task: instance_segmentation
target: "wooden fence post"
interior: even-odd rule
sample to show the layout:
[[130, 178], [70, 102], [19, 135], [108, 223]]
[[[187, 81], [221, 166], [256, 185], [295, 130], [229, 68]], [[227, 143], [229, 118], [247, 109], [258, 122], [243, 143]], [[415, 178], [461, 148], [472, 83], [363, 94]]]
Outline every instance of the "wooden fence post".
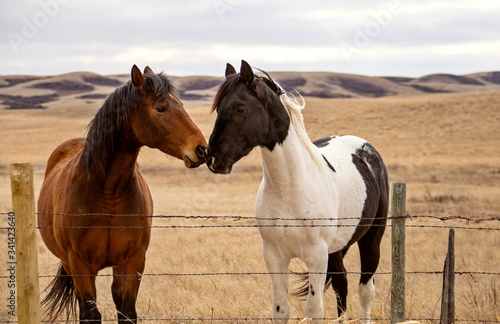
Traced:
[[27, 163], [11, 163], [10, 170], [13, 212], [15, 213], [16, 221], [15, 228], [16, 240], [15, 239], [16, 248], [17, 315], [18, 315], [18, 323], [27, 324], [41, 324], [39, 280], [37, 250], [37, 240], [35, 210], [33, 176], [33, 168], [31, 164]]
[[454, 323], [455, 318], [455, 298], [454, 291], [455, 271], [454, 267], [455, 263], [454, 248], [454, 236], [455, 232], [452, 226], [449, 231], [449, 239], [448, 250], [444, 265], [443, 282], [442, 296], [441, 311], [441, 323], [446, 324], [450, 324]]
[[406, 183], [392, 183], [392, 203], [391, 207], [392, 215], [392, 250], [391, 305], [391, 323], [397, 323], [405, 321], [405, 240], [406, 192]]

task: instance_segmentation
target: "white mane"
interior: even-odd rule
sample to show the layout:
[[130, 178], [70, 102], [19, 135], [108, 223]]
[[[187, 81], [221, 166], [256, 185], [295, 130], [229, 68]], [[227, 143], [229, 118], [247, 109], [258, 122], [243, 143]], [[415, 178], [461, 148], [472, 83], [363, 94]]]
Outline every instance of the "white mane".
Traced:
[[302, 96], [297, 92], [302, 100], [302, 104], [298, 102], [298, 101], [295, 97], [288, 94], [283, 90], [280, 95], [280, 99], [290, 117], [291, 123], [297, 134], [301, 142], [306, 148], [310, 154], [314, 162], [320, 167], [323, 165], [320, 156], [318, 155], [316, 146], [312, 142], [309, 137], [306, 129], [304, 123], [303, 116], [301, 111], [305, 106], [305, 102]]

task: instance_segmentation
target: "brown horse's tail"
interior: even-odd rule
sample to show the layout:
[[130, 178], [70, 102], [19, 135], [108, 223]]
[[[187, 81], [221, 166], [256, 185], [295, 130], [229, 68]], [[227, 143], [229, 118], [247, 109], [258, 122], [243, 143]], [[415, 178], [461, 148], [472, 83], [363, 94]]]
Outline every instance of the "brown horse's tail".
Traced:
[[76, 318], [76, 298], [74, 292], [74, 284], [70, 275], [68, 275], [61, 263], [57, 274], [55, 277], [50, 283], [46, 289], [50, 288], [50, 290], [41, 303], [43, 309], [46, 313], [45, 319], [51, 322], [57, 319], [65, 310], [67, 315], [67, 322], [71, 317]]

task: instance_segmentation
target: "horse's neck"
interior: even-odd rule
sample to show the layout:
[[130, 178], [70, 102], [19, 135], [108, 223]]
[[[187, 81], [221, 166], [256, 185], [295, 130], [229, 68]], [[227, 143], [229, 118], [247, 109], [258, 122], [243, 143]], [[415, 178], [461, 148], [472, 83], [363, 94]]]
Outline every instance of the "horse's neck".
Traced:
[[104, 190], [108, 192], [114, 192], [114, 193], [122, 191], [129, 187], [130, 183], [135, 178], [136, 164], [140, 148], [134, 149], [121, 150], [115, 153], [109, 162], [104, 181]]
[[294, 127], [291, 124], [287, 136], [282, 144], [275, 146], [272, 151], [264, 147], [261, 147], [261, 154], [263, 167], [264, 179], [271, 186], [279, 190], [286, 190], [290, 189], [294, 186], [302, 185], [309, 182], [314, 181], [315, 176], [320, 175], [322, 171], [311, 156], [309, 152], [300, 139]]
[[[101, 191], [106, 194], [111, 193], [115, 194], [126, 190], [136, 175], [136, 164], [140, 148], [141, 147], [129, 147], [123, 143], [116, 143], [112, 153], [94, 158], [103, 158], [107, 159], [103, 162], [104, 172], [101, 176], [89, 177], [90, 184], [98, 187], [100, 192]], [[99, 172], [94, 172], [97, 174], [102, 174]]]

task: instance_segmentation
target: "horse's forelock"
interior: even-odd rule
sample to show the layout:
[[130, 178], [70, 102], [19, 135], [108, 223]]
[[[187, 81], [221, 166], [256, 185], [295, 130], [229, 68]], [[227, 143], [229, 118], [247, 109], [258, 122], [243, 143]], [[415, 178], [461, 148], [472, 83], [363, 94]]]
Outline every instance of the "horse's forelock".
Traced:
[[219, 107], [222, 100], [233, 91], [235, 86], [237, 85], [240, 80], [239, 74], [235, 74], [237, 75], [231, 75], [220, 85], [218, 90], [214, 98], [214, 101], [211, 108], [211, 112], [218, 111], [218, 107]]

